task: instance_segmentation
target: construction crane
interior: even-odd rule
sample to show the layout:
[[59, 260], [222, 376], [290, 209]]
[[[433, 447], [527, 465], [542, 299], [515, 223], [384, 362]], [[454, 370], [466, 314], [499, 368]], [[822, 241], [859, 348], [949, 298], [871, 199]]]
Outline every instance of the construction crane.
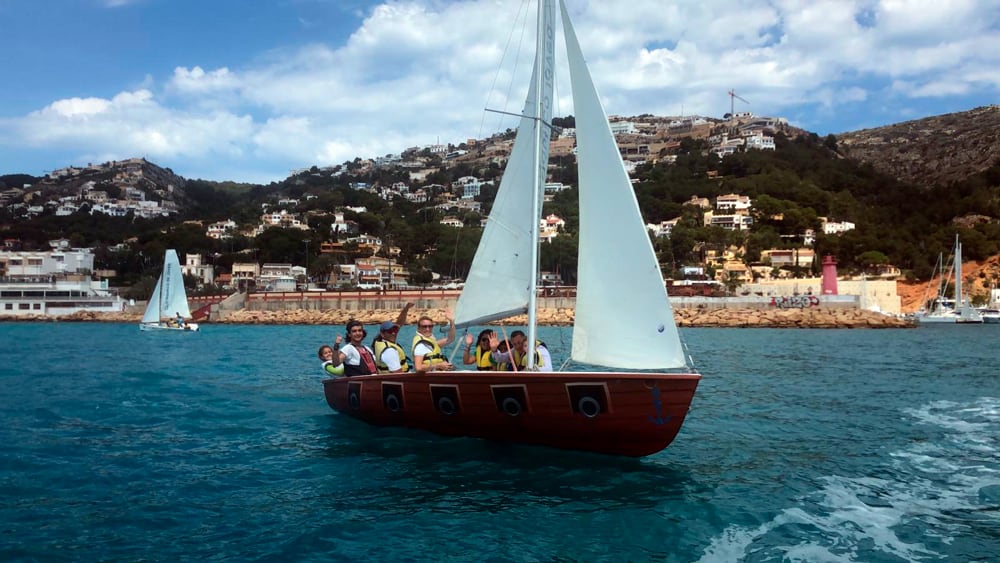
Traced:
[[749, 104], [749, 102], [735, 93], [735, 92], [732, 88], [727, 92], [731, 99], [731, 104], [730, 119], [733, 119], [735, 115], [734, 108], [735, 99], [739, 99], [745, 103]]

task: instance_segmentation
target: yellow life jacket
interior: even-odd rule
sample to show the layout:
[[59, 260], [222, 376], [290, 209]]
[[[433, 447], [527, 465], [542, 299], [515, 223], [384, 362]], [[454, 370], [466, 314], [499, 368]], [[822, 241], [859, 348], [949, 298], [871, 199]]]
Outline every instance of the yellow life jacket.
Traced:
[[481, 346], [477, 345], [476, 348], [476, 368], [480, 371], [492, 371], [496, 370], [498, 366], [494, 362], [491, 351], [488, 347], [484, 350]]
[[400, 359], [400, 366], [403, 372], [410, 372], [410, 367], [409, 362], [404, 350], [396, 343], [381, 339], [374, 342], [374, 351], [377, 370], [381, 373], [390, 373], [389, 369], [382, 359], [383, 352], [388, 348], [394, 349]]
[[418, 344], [422, 343], [431, 348], [431, 352], [424, 355], [423, 360], [424, 364], [428, 366], [446, 362], [447, 358], [443, 354], [436, 340], [434, 339], [428, 339], [417, 333], [413, 339], [411, 348], [415, 359], [417, 356], [415, 349]]
[[[527, 367], [526, 354], [522, 355], [518, 350], [512, 350], [510, 355], [512, 360], [518, 367], [521, 371]], [[548, 348], [547, 347], [544, 342], [536, 339], [534, 353], [535, 367], [540, 369], [543, 365], [543, 360], [537, 350], [539, 346]]]

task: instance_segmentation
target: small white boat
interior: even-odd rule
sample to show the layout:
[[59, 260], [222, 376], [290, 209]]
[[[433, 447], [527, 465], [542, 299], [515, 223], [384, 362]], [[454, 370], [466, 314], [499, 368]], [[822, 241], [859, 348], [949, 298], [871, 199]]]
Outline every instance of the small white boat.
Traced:
[[981, 318], [983, 323], [992, 324], [1000, 324], [1000, 309], [983, 308], [978, 310], [978, 312]]
[[191, 317], [183, 281], [183, 276], [176, 250], [168, 249], [165, 254], [163, 270], [152, 293], [139, 326], [141, 331], [183, 331], [192, 332], [200, 330], [198, 324], [187, 322]]

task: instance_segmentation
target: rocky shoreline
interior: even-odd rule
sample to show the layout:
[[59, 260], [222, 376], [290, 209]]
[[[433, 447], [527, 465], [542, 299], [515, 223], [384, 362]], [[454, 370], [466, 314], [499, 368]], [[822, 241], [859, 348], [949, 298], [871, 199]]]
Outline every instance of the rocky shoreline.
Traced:
[[[682, 308], [675, 310], [675, 321], [679, 327], [800, 328], [907, 328], [915, 326], [912, 320], [856, 309], [770, 309]], [[341, 325], [352, 319], [357, 319], [367, 325], [375, 325], [387, 320], [395, 320], [398, 310], [325, 310], [254, 311], [242, 310], [231, 313], [222, 321], [198, 322], [202, 324], [301, 325]], [[138, 313], [103, 313], [82, 312], [59, 317], [40, 316], [4, 318], [10, 321], [111, 322], [138, 323], [142, 316]], [[573, 321], [573, 309], [539, 309], [538, 324], [548, 326], [570, 326]], [[411, 310], [411, 322], [423, 314], [444, 324], [446, 311], [442, 309]], [[504, 325], [524, 325], [527, 320], [525, 314], [505, 320]]]

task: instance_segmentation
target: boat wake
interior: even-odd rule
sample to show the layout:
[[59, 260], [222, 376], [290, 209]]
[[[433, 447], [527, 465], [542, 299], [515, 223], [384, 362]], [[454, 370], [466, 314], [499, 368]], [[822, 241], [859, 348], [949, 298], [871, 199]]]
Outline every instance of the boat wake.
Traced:
[[929, 428], [929, 439], [892, 453], [888, 462], [879, 467], [875, 475], [861, 477], [823, 476], [821, 489], [797, 499], [797, 506], [784, 510], [771, 520], [756, 527], [730, 526], [707, 547], [700, 561], [780, 558], [795, 561], [865, 561], [896, 557], [910, 561], [962, 558], [964, 554], [1000, 551], [1000, 540], [996, 534], [1000, 521], [1000, 398], [983, 398], [968, 404], [940, 401], [903, 412]]

